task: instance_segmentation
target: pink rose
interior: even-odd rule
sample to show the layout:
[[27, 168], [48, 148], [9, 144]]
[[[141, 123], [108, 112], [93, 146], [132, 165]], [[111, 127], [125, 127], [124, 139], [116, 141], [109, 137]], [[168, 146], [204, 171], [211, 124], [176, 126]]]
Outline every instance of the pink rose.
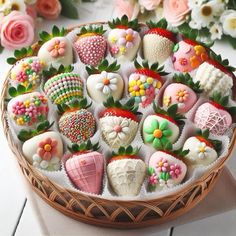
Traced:
[[37, 17], [37, 13], [34, 5], [28, 5], [26, 9], [27, 14], [29, 15], [34, 19], [38, 18]]
[[163, 11], [164, 16], [167, 20], [169, 22], [174, 26], [176, 26], [181, 25], [184, 21], [185, 17], [188, 13], [190, 10], [189, 6], [188, 5], [188, 0], [165, 0], [163, 3], [164, 13]]
[[154, 10], [158, 7], [162, 0], [139, 0], [140, 5], [144, 7], [145, 9], [149, 11]]
[[61, 12], [61, 8], [62, 8], [60, 3], [59, 0], [38, 0], [36, 4], [36, 9], [39, 15], [47, 19], [51, 19], [50, 20], [58, 18]]
[[11, 13], [3, 18], [0, 25], [0, 33], [1, 45], [6, 48], [11, 50], [13, 49], [17, 49], [31, 45], [34, 39], [34, 22], [32, 18], [28, 15], [22, 13], [18, 11], [12, 11]]

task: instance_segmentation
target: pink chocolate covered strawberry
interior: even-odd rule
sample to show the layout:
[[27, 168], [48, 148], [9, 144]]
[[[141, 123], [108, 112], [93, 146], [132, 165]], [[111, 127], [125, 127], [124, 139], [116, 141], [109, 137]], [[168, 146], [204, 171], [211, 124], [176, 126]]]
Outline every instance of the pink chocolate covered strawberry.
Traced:
[[100, 153], [96, 151], [99, 149], [98, 143], [93, 146], [90, 140], [86, 143], [82, 143], [81, 145], [73, 144], [70, 150], [72, 153], [66, 161], [65, 164], [65, 169], [67, 174], [72, 182], [75, 186], [77, 188], [85, 192], [97, 194], [101, 193], [104, 168], [104, 156]]
[[129, 86], [128, 90], [130, 96], [135, 98], [136, 103], [143, 107], [146, 107], [152, 103], [159, 91], [163, 84], [163, 76], [169, 74], [164, 71], [164, 67], [159, 67], [159, 63], [154, 63], [153, 65], [149, 66], [148, 62], [144, 60], [141, 66], [135, 59], [134, 65], [135, 64], [136, 69], [129, 77]]
[[203, 104], [199, 106], [195, 114], [194, 121], [194, 122], [198, 128], [203, 129], [209, 129], [212, 134], [219, 135], [223, 135], [230, 126], [231, 126], [232, 122], [232, 117], [236, 112], [236, 107], [227, 107], [229, 101], [229, 97], [227, 96], [222, 97], [220, 92], [215, 92], [212, 97], [211, 97], [209, 102], [203, 103]]
[[175, 38], [175, 34], [165, 28], [167, 28], [167, 23], [165, 19], [161, 19], [159, 22], [155, 23], [151, 21], [146, 23], [148, 24], [149, 29], [143, 38], [143, 49], [144, 59], [148, 60], [149, 62], [153, 63], [157, 62], [161, 64], [171, 55], [174, 45], [176, 39]]
[[74, 42], [74, 47], [81, 61], [85, 64], [94, 66], [98, 65], [101, 60], [105, 57], [107, 47], [107, 43], [105, 37], [102, 35], [106, 32], [103, 30], [103, 26], [97, 27], [90, 26], [88, 27], [82, 27], [77, 39], [75, 43]]

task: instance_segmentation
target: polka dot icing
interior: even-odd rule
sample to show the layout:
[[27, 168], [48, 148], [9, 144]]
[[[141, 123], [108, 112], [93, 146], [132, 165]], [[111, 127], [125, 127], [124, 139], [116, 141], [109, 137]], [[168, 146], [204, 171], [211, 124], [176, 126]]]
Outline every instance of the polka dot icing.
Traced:
[[44, 61], [36, 57], [33, 57], [29, 58], [23, 59], [16, 64], [11, 71], [10, 76], [10, 84], [15, 87], [19, 85], [24, 85], [22, 86], [28, 87], [31, 83], [32, 87], [32, 90], [35, 90], [39, 85], [41, 81], [42, 73], [43, 70], [45, 65]]
[[131, 75], [129, 78], [129, 86], [128, 90], [129, 94], [131, 97], [135, 97], [135, 101], [141, 105], [143, 107], [145, 107], [151, 104], [153, 101], [159, 90], [162, 86], [162, 84], [160, 81], [144, 75], [136, 74], [131, 74]]
[[84, 109], [83, 109], [73, 112], [67, 112], [63, 114], [59, 121], [59, 128], [60, 132], [74, 143], [79, 143], [87, 141], [87, 140], [93, 136], [96, 130], [96, 122], [94, 116], [88, 111]]
[[44, 90], [47, 95], [53, 103], [57, 104], [66, 103], [70, 102], [73, 98], [81, 98], [83, 95], [83, 83], [78, 74], [68, 73], [63, 73], [55, 76], [50, 79], [46, 82], [44, 86]]

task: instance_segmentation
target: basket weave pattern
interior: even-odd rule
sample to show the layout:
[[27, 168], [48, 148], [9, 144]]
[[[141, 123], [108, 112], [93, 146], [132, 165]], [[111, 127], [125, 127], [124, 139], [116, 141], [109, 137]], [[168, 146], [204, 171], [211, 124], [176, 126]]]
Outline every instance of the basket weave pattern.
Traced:
[[[225, 162], [229, 157], [232, 152], [236, 138], [236, 130], [234, 132], [229, 149], [228, 155], [221, 159], [221, 160], [214, 168], [192, 184], [187, 186], [183, 189], [167, 197], [158, 198], [157, 200], [139, 201], [115, 201], [103, 199], [97, 197], [93, 197], [64, 188], [52, 182], [45, 176], [31, 166], [25, 159], [21, 151], [11, 137], [7, 120], [7, 112], [6, 103], [4, 102], [7, 92], [8, 79], [6, 79], [4, 83], [1, 95], [1, 118], [5, 134], [11, 149], [17, 159], [23, 173], [36, 193], [44, 200], [53, 207], [69, 217], [88, 223], [107, 227], [122, 228], [135, 228], [149, 226], [156, 224], [162, 223], [168, 220], [173, 219], [181, 215], [191, 209], [205, 197], [214, 185], [220, 174]], [[36, 52], [38, 48], [36, 44]]]

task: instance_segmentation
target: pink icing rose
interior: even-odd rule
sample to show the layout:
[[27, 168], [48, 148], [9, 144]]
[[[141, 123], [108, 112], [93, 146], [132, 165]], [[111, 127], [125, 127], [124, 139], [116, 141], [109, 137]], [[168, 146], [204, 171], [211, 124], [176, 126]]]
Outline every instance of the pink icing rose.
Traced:
[[39, 15], [47, 19], [51, 19], [50, 20], [58, 18], [61, 12], [61, 4], [59, 0], [38, 0], [36, 4], [36, 9]]
[[0, 31], [1, 45], [6, 48], [11, 50], [13, 49], [17, 49], [31, 45], [34, 39], [34, 22], [31, 16], [22, 13], [18, 11], [12, 11], [11, 13], [3, 18], [0, 24]]
[[158, 7], [161, 2], [161, 0], [139, 0], [139, 4], [145, 8], [145, 9], [149, 11], [154, 10]]
[[169, 22], [174, 26], [176, 26], [181, 25], [184, 21], [185, 16], [187, 15], [190, 10], [189, 6], [188, 5], [188, 0], [165, 0], [163, 3], [163, 7], [164, 11], [163, 12], [164, 16], [167, 20]]

